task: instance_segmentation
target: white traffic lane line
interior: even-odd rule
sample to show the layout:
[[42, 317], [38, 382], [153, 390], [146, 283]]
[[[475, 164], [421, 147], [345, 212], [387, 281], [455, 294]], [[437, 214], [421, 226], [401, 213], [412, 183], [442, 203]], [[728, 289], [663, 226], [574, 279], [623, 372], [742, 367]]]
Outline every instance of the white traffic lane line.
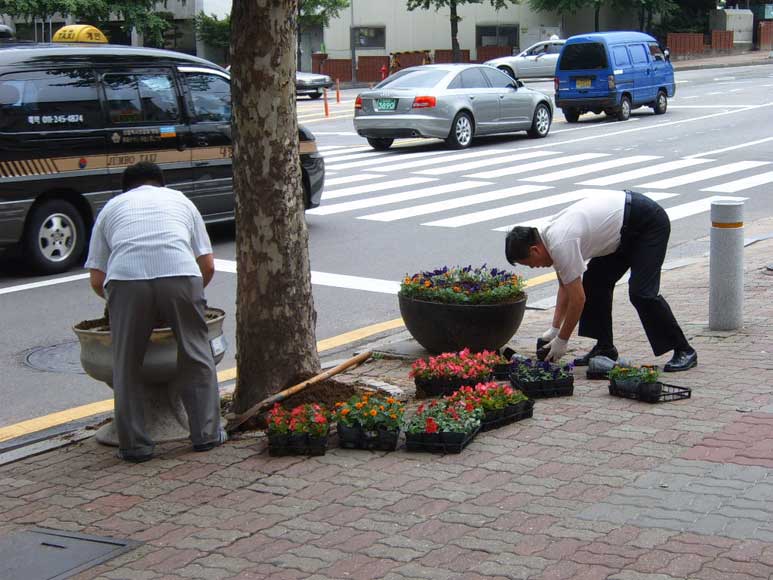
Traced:
[[749, 161], [741, 161], [723, 165], [675, 177], [642, 184], [640, 187], [652, 189], [669, 189], [714, 178], [741, 171], [758, 167], [769, 164], [769, 162]]
[[89, 278], [89, 274], [87, 273], [55, 278], [24, 284], [0, 288], [0, 295], [6, 294], [60, 284], [75, 281], [83, 280]]
[[599, 186], [603, 187], [623, 182], [677, 170], [709, 162], [711, 160], [705, 159], [680, 159], [674, 161], [653, 165], [638, 169], [580, 182], [580, 185], [593, 186]]
[[773, 137], [770, 137], [744, 143], [738, 145], [727, 147], [721, 149], [685, 156], [685, 159], [690, 159], [701, 158], [709, 156], [713, 156], [720, 153], [756, 145], [766, 142], [773, 141]]
[[531, 177], [521, 178], [520, 181], [526, 181], [538, 183], [545, 183], [562, 180], [625, 166], [652, 161], [661, 158], [659, 156], [645, 155], [637, 155], [618, 159], [614, 159], [592, 164], [584, 164], [578, 167], [571, 168], [543, 174]]

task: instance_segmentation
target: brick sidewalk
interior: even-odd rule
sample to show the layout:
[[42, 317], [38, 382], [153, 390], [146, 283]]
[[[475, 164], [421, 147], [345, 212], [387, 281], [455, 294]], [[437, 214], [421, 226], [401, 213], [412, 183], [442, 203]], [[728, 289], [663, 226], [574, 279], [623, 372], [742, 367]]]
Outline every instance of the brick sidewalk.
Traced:
[[[533, 419], [479, 435], [461, 455], [357, 452], [335, 449], [318, 458], [269, 458], [263, 437], [247, 436], [205, 454], [192, 453], [186, 444], [165, 444], [156, 459], [136, 466], [113, 458], [114, 451], [89, 440], [0, 468], [0, 534], [36, 527], [139, 540], [142, 546], [76, 576], [80, 578], [189, 578], [344, 579], [465, 579], [493, 578], [654, 580], [770, 578], [773, 565], [773, 279], [763, 271], [773, 255], [773, 239], [746, 248], [745, 328], [737, 333], [707, 331], [708, 271], [706, 260], [663, 274], [664, 292], [699, 353], [699, 367], [667, 379], [693, 388], [692, 400], [653, 405], [609, 397], [604, 382], [586, 382], [579, 373], [574, 397], [537, 401]], [[617, 343], [625, 355], [641, 362], [654, 362], [625, 290], [620, 287], [615, 304]], [[409, 387], [406, 362], [377, 359], [351, 373]], [[552, 313], [529, 311], [516, 344], [525, 352], [532, 349], [532, 337], [546, 325]], [[757, 233], [773, 232], [773, 220], [756, 224]], [[582, 350], [589, 343], [577, 340], [570, 345]]]

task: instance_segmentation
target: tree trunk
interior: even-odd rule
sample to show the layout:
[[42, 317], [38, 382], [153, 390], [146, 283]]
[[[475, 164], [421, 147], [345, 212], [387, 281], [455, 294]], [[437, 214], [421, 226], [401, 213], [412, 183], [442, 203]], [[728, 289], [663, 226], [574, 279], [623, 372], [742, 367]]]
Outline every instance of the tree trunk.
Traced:
[[297, 70], [302, 70], [302, 55], [301, 46], [302, 38], [301, 15], [301, 7], [303, 0], [297, 0], [297, 37], [296, 41], [297, 49]]
[[639, 28], [641, 32], [645, 32], [645, 14], [646, 12], [644, 7], [642, 6], [639, 12]]
[[595, 32], [599, 32], [600, 28], [599, 22], [600, 18], [601, 1], [597, 1], [595, 4], [594, 19], [594, 28]]
[[457, 14], [457, 5], [455, 0], [451, 0], [449, 5], [450, 9], [451, 34], [452, 50], [452, 62], [457, 63], [462, 61], [460, 48], [458, 40], [458, 24], [459, 18]]
[[232, 18], [235, 27], [244, 27], [241, 33], [232, 35], [233, 176], [236, 199], [236, 242], [237, 282], [236, 327], [238, 384], [235, 393], [235, 413], [241, 413], [258, 401], [318, 373], [320, 368], [315, 336], [316, 314], [313, 303], [308, 246], [299, 156], [294, 83], [296, 35], [297, 0], [234, 0]]

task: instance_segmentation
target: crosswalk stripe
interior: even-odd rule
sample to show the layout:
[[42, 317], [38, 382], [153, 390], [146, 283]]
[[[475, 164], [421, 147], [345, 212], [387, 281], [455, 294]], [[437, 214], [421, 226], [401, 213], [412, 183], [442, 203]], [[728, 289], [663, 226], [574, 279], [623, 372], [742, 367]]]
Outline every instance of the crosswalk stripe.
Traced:
[[389, 156], [389, 152], [375, 151], [372, 150], [352, 153], [350, 152], [339, 152], [342, 154], [337, 156], [333, 155], [325, 155], [325, 159], [330, 161], [331, 164], [334, 164], [358, 160], [363, 160], [368, 159], [372, 162], [373, 158], [385, 157]]
[[540, 183], [544, 183], [572, 178], [577, 176], [590, 174], [615, 168], [653, 160], [661, 158], [659, 156], [643, 155], [639, 155], [624, 158], [609, 160], [593, 164], [576, 167], [530, 177], [520, 179], [520, 181], [526, 181]]
[[[384, 177], [384, 175], [376, 174], [360, 173], [351, 175], [339, 177], [334, 179], [325, 179], [325, 186], [340, 185], [362, 181], [365, 181]], [[326, 172], [326, 175], [330, 175], [332, 172]]]
[[707, 159], [681, 159], [677, 160], [620, 173], [580, 182], [580, 185], [602, 187], [633, 180], [652, 175], [658, 175], [664, 173], [705, 163], [711, 161]]
[[741, 171], [769, 164], [769, 162], [745, 161], [740, 161], [703, 170], [671, 178], [644, 184], [640, 187], [645, 187], [651, 189], [668, 189], [684, 185], [717, 177], [721, 177], [727, 174]]
[[356, 153], [361, 153], [359, 154], [368, 153], [381, 154], [384, 152], [376, 152], [370, 146], [348, 147], [331, 151], [323, 151], [325, 159], [332, 159]]
[[444, 211], [472, 205], [495, 201], [545, 190], [553, 188], [548, 186], [528, 185], [521, 185], [503, 189], [497, 190], [415, 206], [411, 207], [363, 216], [357, 219], [386, 222]]
[[565, 193], [505, 206], [462, 215], [454, 217], [421, 224], [422, 225], [440, 227], [449, 227], [453, 228], [501, 218], [507, 216], [530, 212], [553, 206], [576, 201], [597, 193], [607, 193], [611, 190], [581, 189]]
[[338, 163], [339, 159], [334, 159], [332, 164], [328, 168], [338, 170], [356, 168], [371, 165], [374, 161], [383, 162], [397, 162], [403, 155], [406, 158], [414, 159], [442, 155], [448, 155], [448, 151], [444, 150], [437, 151], [429, 151], [402, 153], [392, 152], [377, 153], [381, 156], [376, 160], [372, 159], [368, 159], [357, 161], [353, 161], [346, 163]]
[[434, 176], [443, 175], [476, 169], [493, 165], [500, 165], [523, 160], [561, 154], [556, 151], [542, 151], [533, 151], [525, 152], [493, 158], [458, 164], [452, 164], [447, 166], [420, 171], [416, 172], [417, 174]]
[[323, 152], [331, 152], [334, 150], [344, 149], [348, 149], [349, 147], [350, 146], [342, 145], [328, 145], [326, 146], [318, 146], [318, 151]]
[[712, 203], [716, 201], [744, 201], [749, 198], [742, 197], [720, 196], [712, 196], [710, 197], [667, 208], [666, 211], [671, 221], [675, 221], [681, 219], [694, 215], [710, 211]]
[[369, 198], [360, 199], [336, 204], [323, 205], [306, 211], [306, 215], [330, 215], [355, 210], [397, 203], [469, 189], [490, 185], [490, 182], [472, 181], [463, 181], [459, 182], [446, 184], [410, 191]]
[[[541, 228], [554, 218], [556, 214], [551, 215], [519, 223], [517, 226]], [[645, 192], [644, 195], [656, 201], [658, 201], [678, 196], [679, 194], [674, 193], [652, 192]], [[509, 231], [513, 226], [501, 227], [495, 228], [491, 231]]]
[[366, 193], [370, 193], [384, 190], [416, 185], [429, 182], [437, 181], [436, 179], [419, 177], [409, 177], [380, 183], [355, 186], [332, 191], [325, 191], [322, 195], [322, 200], [327, 200]]
[[581, 154], [571, 155], [561, 158], [544, 160], [495, 170], [466, 175], [468, 177], [479, 179], [486, 179], [519, 174], [543, 169], [561, 165], [566, 165], [583, 161], [604, 157], [609, 157], [611, 154], [597, 153], [585, 153]]
[[446, 157], [436, 157], [429, 159], [424, 159], [416, 161], [409, 161], [401, 163], [384, 165], [377, 167], [378, 171], [394, 171], [410, 169], [432, 165], [442, 164], [451, 162], [455, 163], [461, 160], [481, 157], [502, 155], [502, 151], [488, 149], [468, 152], [451, 154]]
[[773, 171], [771, 171], [736, 180], [701, 189], [701, 191], [724, 193], [733, 193], [768, 183], [773, 183]]

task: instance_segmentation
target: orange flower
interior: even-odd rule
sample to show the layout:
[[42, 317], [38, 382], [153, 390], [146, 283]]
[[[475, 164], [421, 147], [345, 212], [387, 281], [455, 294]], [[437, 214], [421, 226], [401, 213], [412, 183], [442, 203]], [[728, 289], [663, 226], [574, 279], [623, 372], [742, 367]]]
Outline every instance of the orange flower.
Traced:
[[371, 409], [370, 414], [370, 415], [375, 417], [378, 413], [379, 412], [375, 409]]
[[350, 413], [350, 409], [349, 408], [345, 408], [341, 410], [340, 414], [344, 416]]
[[428, 280], [424, 282], [424, 286], [428, 288], [431, 287], [431, 282]]
[[390, 418], [394, 420], [398, 419], [397, 418], [397, 415], [393, 413], [391, 415], [390, 413]]
[[393, 404], [395, 403], [395, 399], [391, 397], [390, 397], [386, 399], [386, 402], [389, 404]]
[[359, 402], [355, 404], [355, 406], [358, 410], [362, 408], [364, 405], [364, 403], [360, 402]]

